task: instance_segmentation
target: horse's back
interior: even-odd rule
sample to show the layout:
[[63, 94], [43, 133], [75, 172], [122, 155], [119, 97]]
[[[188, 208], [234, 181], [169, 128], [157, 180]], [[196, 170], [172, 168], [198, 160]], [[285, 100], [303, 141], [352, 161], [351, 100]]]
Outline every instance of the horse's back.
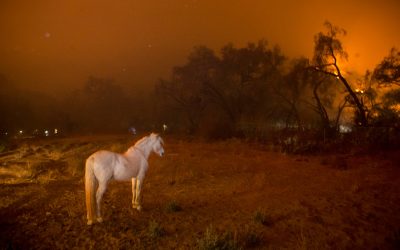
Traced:
[[138, 176], [139, 168], [138, 159], [128, 160], [124, 155], [105, 150], [100, 150], [89, 156], [88, 160], [92, 160], [93, 162], [94, 173], [98, 179], [108, 180], [112, 178], [122, 181], [125, 180], [129, 180], [133, 177]]

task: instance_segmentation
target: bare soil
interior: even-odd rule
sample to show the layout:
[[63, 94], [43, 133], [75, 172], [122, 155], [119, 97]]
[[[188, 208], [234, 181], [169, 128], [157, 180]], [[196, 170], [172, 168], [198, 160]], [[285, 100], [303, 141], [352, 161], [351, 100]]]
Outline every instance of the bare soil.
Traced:
[[42, 139], [18, 142], [13, 150], [0, 156], [0, 249], [249, 249], [400, 249], [400, 151], [371, 152], [355, 150], [342, 154], [304, 155], [286, 155], [276, 151], [272, 147], [233, 140], [218, 142], [191, 141], [165, 136], [166, 157], [150, 156], [150, 167], [146, 177], [143, 193], [143, 211], [139, 212], [131, 208], [131, 187], [129, 182], [111, 182], [103, 200], [103, 222], [87, 227], [83, 179], [84, 159], [97, 150], [104, 149], [122, 152], [132, 144], [132, 140], [122, 136], [86, 137]]

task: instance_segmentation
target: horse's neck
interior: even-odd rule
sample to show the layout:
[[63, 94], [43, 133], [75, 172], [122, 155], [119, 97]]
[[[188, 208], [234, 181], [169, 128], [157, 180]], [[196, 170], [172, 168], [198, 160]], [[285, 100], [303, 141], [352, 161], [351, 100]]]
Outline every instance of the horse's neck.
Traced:
[[151, 148], [147, 146], [147, 143], [142, 141], [140, 141], [133, 146], [129, 148], [126, 154], [129, 156], [133, 154], [136, 152], [146, 159], [147, 160], [151, 152]]
[[142, 156], [143, 157], [147, 160], [149, 157], [151, 151], [149, 151], [151, 150], [146, 148], [148, 147], [144, 147], [136, 146], [137, 145], [133, 146], [133, 149], [139, 152]]

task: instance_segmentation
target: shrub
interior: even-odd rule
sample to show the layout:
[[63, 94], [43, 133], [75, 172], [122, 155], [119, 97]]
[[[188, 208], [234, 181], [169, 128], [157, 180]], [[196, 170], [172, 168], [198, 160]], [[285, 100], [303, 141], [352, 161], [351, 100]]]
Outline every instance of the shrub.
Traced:
[[198, 239], [198, 249], [203, 250], [216, 250], [214, 249], [223, 250], [230, 250], [245, 249], [254, 248], [260, 246], [262, 242], [262, 234], [253, 227], [246, 225], [240, 231], [235, 230], [235, 234], [230, 231], [227, 231], [221, 234], [215, 231], [212, 226], [208, 227], [205, 232], [202, 238]]
[[167, 204], [165, 208], [166, 211], [169, 212], [178, 212], [182, 210], [182, 208], [176, 201], [172, 201], [168, 203]]
[[257, 223], [259, 223], [265, 226], [271, 226], [273, 223], [272, 217], [266, 214], [267, 213], [263, 210], [259, 209], [254, 213], [253, 220]]
[[163, 229], [157, 221], [153, 220], [152, 219], [149, 223], [148, 228], [148, 235], [152, 238], [157, 238], [163, 236], [165, 233], [164, 229]]
[[230, 232], [225, 232], [225, 233], [221, 235], [216, 232], [213, 228], [212, 226], [211, 226], [206, 229], [204, 236], [202, 238], [198, 239], [198, 249], [201, 250], [230, 250], [241, 249], [237, 241], [237, 237]]
[[245, 249], [249, 248], [253, 248], [258, 246], [261, 245], [262, 241], [262, 235], [254, 228], [247, 225], [244, 227], [244, 231], [240, 234], [241, 241]]

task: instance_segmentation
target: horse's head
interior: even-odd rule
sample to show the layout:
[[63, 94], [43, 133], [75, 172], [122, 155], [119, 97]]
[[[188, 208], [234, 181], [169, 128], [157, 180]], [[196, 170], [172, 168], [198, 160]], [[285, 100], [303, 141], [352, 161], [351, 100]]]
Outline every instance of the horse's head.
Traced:
[[152, 143], [152, 148], [153, 152], [154, 152], [160, 156], [163, 156], [164, 152], [163, 145], [164, 144], [163, 140], [158, 134], [152, 133], [150, 136], [153, 142]]

